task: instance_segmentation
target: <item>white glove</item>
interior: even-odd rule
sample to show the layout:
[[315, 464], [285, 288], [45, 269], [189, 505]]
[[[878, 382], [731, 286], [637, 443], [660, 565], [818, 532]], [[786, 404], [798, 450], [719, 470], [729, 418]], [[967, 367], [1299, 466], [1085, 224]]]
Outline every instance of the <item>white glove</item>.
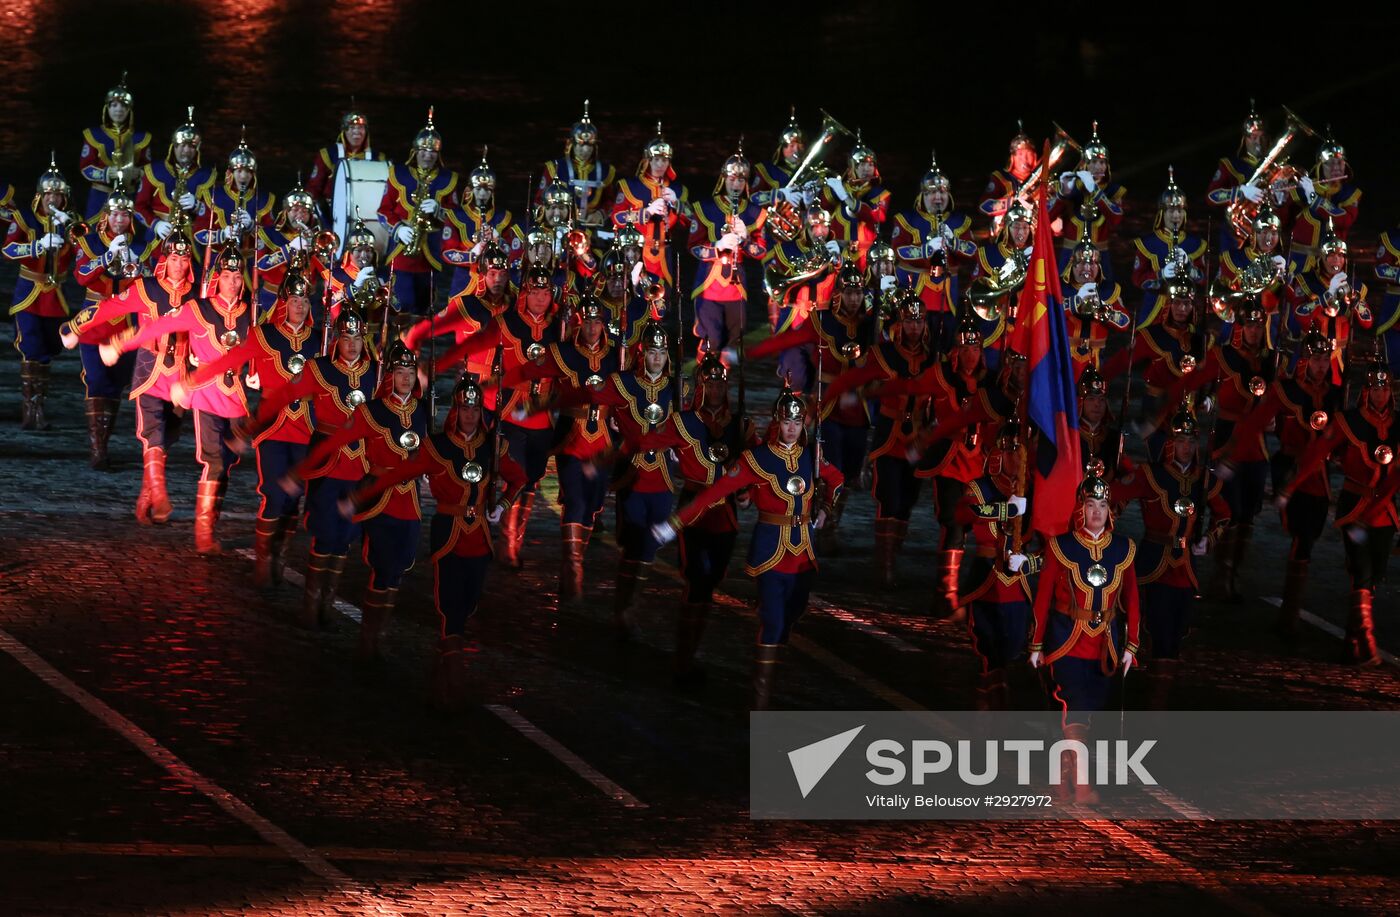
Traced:
[[1344, 273], [1340, 271], [1329, 280], [1328, 289], [1329, 293], [1335, 293], [1339, 287], [1346, 283], [1346, 277]]
[[164, 240], [169, 237], [173, 229], [172, 225], [165, 220], [157, 219], [153, 225], [153, 229], [159, 239]]
[[253, 390], [261, 390], [260, 377], [256, 372], [245, 375], [245, 383], [247, 388]]
[[1317, 195], [1314, 183], [1310, 176], [1304, 175], [1298, 179], [1298, 186], [1303, 190], [1307, 200], [1310, 205], [1315, 202]]
[[498, 504], [487, 514], [488, 522], [492, 524], [498, 524], [503, 516], [505, 509], [504, 505]]
[[671, 187], [667, 186], [662, 189], [661, 194], [663, 199], [671, 206], [675, 206], [678, 200], [677, 194]]
[[1072, 193], [1075, 177], [1075, 173], [1070, 170], [1060, 174], [1061, 196], [1067, 196]]
[[226, 226], [219, 232], [219, 240], [225, 242], [235, 240], [238, 236], [238, 230], [233, 226]]
[[1008, 556], [1008, 568], [1011, 573], [1019, 573], [1028, 561], [1027, 556], [1021, 553], [1014, 553]]
[[827, 519], [827, 511], [824, 509], [818, 511], [817, 517], [813, 524], [813, 529], [820, 530], [825, 526]]
[[100, 358], [105, 365], [110, 367], [116, 365], [123, 352], [115, 345], [109, 342], [104, 342], [98, 346]]
[[431, 215], [437, 212], [438, 208], [438, 204], [436, 200], [429, 198], [422, 201], [420, 205], [420, 211], [426, 215]]
[[860, 403], [860, 396], [854, 391], [847, 391], [842, 393], [838, 399], [838, 404], [842, 407], [848, 409]]
[[60, 326], [60, 339], [64, 348], [70, 350], [74, 349], [79, 344], [79, 339], [77, 335], [73, 333], [69, 324], [66, 322]]
[[246, 211], [240, 211], [237, 215], [236, 221], [241, 230], [245, 232], [252, 228], [253, 224], [253, 220], [250, 214]]
[[60, 210], [56, 210], [51, 213], [51, 218], [55, 226], [64, 226], [69, 220], [69, 215], [67, 212]]
[[355, 514], [355, 505], [353, 500], [348, 496], [343, 496], [337, 502], [337, 507], [339, 512], [342, 517], [348, 520], [352, 519]]
[[1255, 185], [1251, 184], [1240, 185], [1236, 190], [1237, 196], [1244, 198], [1252, 203], [1258, 203], [1264, 198], [1264, 191]]
[[126, 234], [119, 234], [113, 238], [107, 247], [107, 252], [111, 255], [115, 256], [126, 244]]
[[1363, 545], [1367, 542], [1369, 537], [1367, 529], [1363, 526], [1357, 525], [1349, 525], [1344, 528], [1344, 536], [1355, 545]]
[[1034, 252], [1034, 248], [1033, 244], [1029, 244], [1023, 249], [1023, 253], [1027, 259], [1032, 257]]
[[1127, 672], [1135, 663], [1135, 654], [1131, 651], [1125, 650], [1122, 657], [1123, 669], [1124, 676], [1126, 676]]
[[400, 243], [407, 244], [412, 240], [413, 236], [412, 228], [406, 224], [400, 224], [395, 230], [395, 237]]
[[1041, 651], [1034, 651], [1030, 653], [1029, 662], [1032, 668], [1039, 668], [1042, 663], [1043, 655]]
[[1013, 495], [1008, 500], [1008, 505], [1016, 510], [1015, 516], [1024, 516], [1026, 510], [1027, 502], [1025, 496]]
[[780, 188], [777, 193], [787, 202], [795, 206], [803, 202], [803, 196], [800, 188]]
[[170, 399], [172, 403], [181, 408], [188, 409], [190, 404], [189, 393], [188, 389], [183, 382], [177, 380], [170, 386]]
[[1290, 499], [1288, 493], [1277, 493], [1274, 500], [1274, 507], [1282, 514], [1286, 509]]
[[1201, 412], [1203, 415], [1207, 415], [1211, 413], [1215, 405], [1215, 399], [1213, 395], [1206, 395], [1201, 402]]
[[1163, 267], [1162, 272], [1162, 276], [1167, 279], [1172, 279], [1178, 276], [1178, 265], [1173, 261], [1168, 261]]
[[196, 199], [193, 193], [187, 191], [178, 198], [177, 203], [181, 210], [190, 211], [194, 210], [196, 206]]
[[1193, 543], [1190, 550], [1192, 555], [1198, 557], [1203, 556], [1207, 553], [1208, 547], [1208, 536], [1202, 536], [1194, 543]]
[[1285, 258], [1281, 254], [1276, 254], [1271, 257], [1271, 262], [1276, 270], [1283, 270], [1286, 264]]
[[677, 533], [674, 527], [667, 521], [654, 524], [651, 528], [651, 533], [655, 541], [660, 545], [668, 544], [676, 538]]
[[356, 276], [352, 282], [353, 287], [358, 288], [362, 286], [369, 280], [375, 276], [373, 267], [365, 267], [360, 269]]
[[926, 255], [931, 255], [935, 252], [943, 250], [945, 246], [945, 240], [940, 236], [936, 236], [926, 241], [924, 248]]
[[1089, 282], [1082, 285], [1078, 291], [1078, 296], [1081, 298], [1096, 296], [1098, 293], [1096, 282]]
[[631, 270], [631, 282], [634, 287], [640, 284], [645, 268], [643, 262], [639, 260], [633, 266]]
[[839, 242], [835, 240], [828, 240], [825, 244], [826, 251], [831, 255], [839, 255], [841, 252], [841, 246]]
[[838, 199], [844, 202], [849, 201], [850, 196], [841, 178], [835, 176], [831, 176], [826, 179], [826, 185]]
[[747, 237], [750, 231], [748, 226], [742, 220], [734, 217], [730, 222], [731, 227], [730, 231], [737, 235], [742, 239]]
[[305, 248], [305, 240], [303, 236], [297, 235], [288, 245], [289, 250], [300, 251]]
[[816, 203], [817, 195], [815, 188], [808, 186], [803, 188], [802, 193], [802, 201], [805, 206], [810, 207]]
[[662, 196], [653, 200], [646, 208], [646, 214], [652, 217], [663, 216], [667, 213], [668, 207], [667, 201]]
[[55, 233], [48, 233], [38, 238], [34, 244], [36, 252], [43, 253], [51, 248], [56, 249], [61, 248], [63, 241], [63, 237]]
[[886, 293], [897, 288], [897, 277], [887, 275], [880, 278], [880, 292]]
[[1097, 185], [1091, 173], [1086, 170], [1082, 170], [1075, 173], [1088, 192], [1092, 194], [1097, 191]]
[[736, 251], [743, 240], [739, 235], [729, 232], [723, 235], [719, 240], [716, 246], [719, 250], [726, 250]]
[[487, 244], [487, 238], [483, 238], [474, 244], [469, 253], [474, 257], [479, 257], [484, 250]]

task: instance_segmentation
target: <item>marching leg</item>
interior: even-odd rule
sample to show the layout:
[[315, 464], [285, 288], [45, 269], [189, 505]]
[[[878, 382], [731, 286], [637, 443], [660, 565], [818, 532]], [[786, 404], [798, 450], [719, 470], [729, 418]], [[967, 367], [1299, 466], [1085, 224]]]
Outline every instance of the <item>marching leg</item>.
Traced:
[[1283, 594], [1276, 624], [1276, 632], [1286, 641], [1292, 642], [1298, 637], [1299, 615], [1307, 579], [1309, 560], [1290, 559], [1287, 564]]
[[769, 709], [775, 671], [781, 645], [760, 643], [757, 646], [752, 683], [752, 700], [751, 709], [760, 711]]
[[214, 537], [214, 530], [222, 499], [220, 484], [217, 480], [202, 480], [197, 485], [194, 536], [197, 553], [208, 556], [216, 555], [221, 552], [221, 547]]
[[278, 550], [277, 540], [281, 529], [281, 519], [264, 519], [259, 517], [255, 519], [254, 556], [254, 587], [260, 590], [266, 590], [272, 583], [271, 569], [273, 556]]

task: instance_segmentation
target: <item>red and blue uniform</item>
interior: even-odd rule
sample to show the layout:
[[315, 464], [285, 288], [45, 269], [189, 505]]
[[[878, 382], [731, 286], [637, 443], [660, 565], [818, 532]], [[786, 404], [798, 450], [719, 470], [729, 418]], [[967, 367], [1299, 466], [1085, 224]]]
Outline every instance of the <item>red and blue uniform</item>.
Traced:
[[[369, 132], [366, 127], [364, 141], [358, 149], [352, 150], [347, 148], [343, 130], [336, 143], [319, 150], [314, 158], [304, 188], [312, 196], [324, 225], [334, 224], [336, 215], [329, 212], [333, 204], [335, 175], [343, 161], [386, 161], [385, 155], [372, 149]], [[352, 226], [357, 216], [353, 212], [346, 214], [346, 226]]]
[[[953, 211], [951, 197], [948, 212], [936, 214], [925, 211], [921, 193], [915, 207], [898, 213], [894, 218], [890, 241], [898, 259], [897, 277], [902, 288], [912, 288], [924, 302], [928, 311], [940, 317], [929, 321], [938, 323], [934, 338], [945, 343], [951, 339], [959, 300], [958, 273], [963, 263], [976, 260], [979, 248], [971, 239], [971, 219], [967, 214]], [[940, 227], [946, 227], [952, 234], [952, 243], [946, 243], [941, 255], [930, 256], [925, 245], [935, 237], [942, 237]], [[942, 260], [942, 266], [937, 277], [933, 272], [934, 260]]]
[[968, 630], [984, 674], [1004, 668], [1024, 656], [1029, 638], [1032, 615], [1032, 595], [1029, 582], [1030, 569], [1038, 558], [1028, 557], [1027, 566], [1018, 572], [1009, 572], [1004, 561], [1014, 546], [1014, 513], [1008, 502], [1015, 489], [1015, 482], [1009, 476], [988, 474], [966, 483], [956, 506], [956, 518], [959, 525], [971, 529], [975, 545], [972, 560], [964, 576], [964, 587], [959, 592], [958, 607], [968, 607]]
[[1377, 310], [1374, 332], [1378, 338], [1383, 338], [1390, 371], [1393, 375], [1400, 370], [1400, 229], [1392, 229], [1381, 233], [1374, 269], [1377, 280], [1383, 285], [1381, 306]]
[[[834, 262], [808, 280], [789, 285], [781, 301], [770, 300], [768, 307], [769, 319], [774, 339], [788, 340], [787, 333], [806, 326], [813, 311], [824, 308], [831, 300], [840, 269]], [[811, 343], [795, 342], [779, 351], [777, 375], [796, 391], [812, 391], [811, 383], [815, 360]], [[782, 274], [789, 276], [806, 269], [813, 258], [822, 256], [824, 243], [814, 243], [805, 232], [796, 239], [779, 244], [771, 259], [780, 267]]]
[[1170, 255], [1174, 248], [1182, 248], [1186, 253], [1191, 272], [1190, 283], [1198, 286], [1205, 276], [1205, 258], [1207, 246], [1203, 239], [1188, 233], [1182, 233], [1174, 239], [1171, 233], [1159, 227], [1135, 240], [1135, 253], [1130, 283], [1144, 294], [1137, 312], [1137, 324], [1142, 329], [1155, 322], [1167, 302], [1164, 292], [1166, 282], [1162, 275], [1162, 268], [1171, 260]]
[[[1137, 653], [1139, 638], [1139, 600], [1135, 569], [1136, 546], [1132, 540], [1106, 529], [1096, 537], [1081, 529], [1050, 539], [1045, 548], [1033, 608], [1035, 623], [1030, 651], [1043, 652], [1055, 701], [1060, 705], [1065, 723], [1088, 724], [1089, 714], [1105, 709], [1112, 677], [1124, 651]], [[1095, 567], [1094, 579], [1103, 574], [1102, 585], [1093, 585], [1090, 576]]]
[[774, 441], [746, 450], [725, 476], [700, 492], [670, 522], [678, 531], [700, 520], [710, 508], [747, 489], [758, 515], [750, 542], [745, 573], [757, 579], [761, 645], [787, 644], [793, 624], [805, 612], [817, 565], [810, 532], [819, 511], [827, 511], [844, 484], [840, 472], [824, 462], [818, 467], [814, 451], [800, 442], [787, 446]]
[[[3, 253], [6, 258], [18, 263], [19, 270], [9, 314], [15, 317], [16, 331], [15, 346], [25, 360], [45, 364], [62, 351], [59, 326], [70, 313], [61, 283], [73, 266], [77, 248], [68, 240], [62, 224], [51, 230], [47, 220], [28, 207], [15, 207], [12, 213], [13, 219], [5, 239]], [[41, 252], [36, 243], [51, 231], [63, 237], [61, 246]], [[48, 280], [51, 271], [55, 282]]]
[[[181, 183], [173, 156], [169, 159], [158, 162], [151, 162], [145, 168], [135, 202], [136, 213], [146, 225], [153, 228], [157, 220], [171, 222], [171, 217], [179, 208], [176, 190]], [[207, 197], [215, 188], [217, 175], [212, 168], [201, 166], [197, 157], [187, 170], [184, 182], [185, 191], [198, 200]], [[193, 221], [195, 213], [190, 213], [189, 218]]]
[[[79, 241], [76, 256], [75, 277], [84, 289], [86, 298], [84, 309], [94, 308], [104, 300], [120, 295], [137, 278], [127, 278], [121, 275], [122, 262], [115, 258], [108, 260], [108, 247], [115, 236], [103, 223]], [[101, 361], [96, 344], [80, 343], [78, 349], [83, 368], [82, 377], [87, 398], [118, 398], [131, 381], [136, 357], [134, 353], [123, 354], [116, 366], [108, 367]], [[149, 264], [154, 261], [159, 244], [151, 232], [133, 220], [127, 234], [128, 245], [144, 273], [149, 273]], [[121, 323], [131, 325], [130, 318]]]
[[477, 256], [472, 252], [483, 225], [493, 229], [512, 263], [518, 262], [524, 254], [525, 235], [509, 210], [492, 206], [481, 212], [470, 197], [461, 207], [447, 212], [443, 223], [441, 254], [444, 263], [451, 266], [453, 270], [449, 288], [449, 298], [460, 295], [470, 287], [475, 279]]
[[[746, 275], [749, 271], [748, 263], [761, 264], [767, 251], [764, 227], [767, 212], [746, 196], [736, 207], [725, 195], [717, 194], [692, 206], [689, 249], [697, 264], [691, 293], [695, 311], [694, 335], [716, 348], [735, 347], [745, 330], [746, 294]], [[720, 252], [715, 246], [728, 231], [731, 216], [736, 216], [745, 226], [746, 234], [735, 250]]]
[[1111, 280], [1113, 276], [1109, 245], [1123, 219], [1126, 190], [1119, 182], [1107, 181], [1088, 193], [1081, 182], [1075, 182], [1074, 188], [1067, 196], [1057, 183], [1055, 200], [1049, 211], [1050, 220], [1061, 220], [1061, 228], [1058, 234], [1060, 252], [1058, 258], [1062, 269], [1068, 264], [1075, 246], [1082, 241], [1089, 241], [1101, 254], [1101, 265], [1104, 277]]
[[1293, 272], [1303, 272], [1313, 268], [1319, 254], [1320, 246], [1330, 226], [1337, 237], [1344, 241], [1357, 218], [1362, 192], [1350, 181], [1326, 182], [1315, 174], [1314, 197], [1310, 203], [1302, 186], [1295, 185], [1290, 193], [1291, 202], [1296, 211], [1296, 216], [1292, 223], [1288, 255]]
[[[689, 214], [689, 193], [687, 188], [676, 180], [674, 169], [668, 169], [667, 175], [659, 181], [646, 174], [623, 178], [617, 182], [617, 195], [612, 211], [612, 221], [617, 229], [631, 224], [643, 234], [642, 260], [646, 270], [669, 285], [679, 282], [672, 274], [672, 258], [668, 241], [671, 233], [681, 219]], [[664, 188], [670, 188], [676, 196], [676, 201], [663, 217], [650, 217], [644, 210], [656, 199], [662, 197]]]
[[151, 133], [132, 127], [133, 115], [128, 113], [126, 129], [118, 129], [116, 125], [110, 123], [105, 113], [101, 124], [84, 130], [82, 150], [80, 154], [79, 171], [91, 185], [84, 212], [85, 219], [94, 220], [101, 211], [112, 191], [112, 184], [108, 178], [107, 170], [111, 167], [134, 167], [134, 174], [128, 174], [127, 191], [133, 190], [141, 171], [150, 159]]
[[[458, 206], [459, 173], [439, 166], [426, 174], [407, 164], [394, 163], [378, 211], [379, 222], [393, 232], [401, 225], [412, 225], [415, 197], [436, 202], [439, 214], [446, 214]], [[394, 301], [398, 310], [406, 310], [416, 315], [426, 315], [433, 307], [432, 274], [443, 269], [441, 232], [425, 231], [419, 242], [419, 252], [410, 255], [405, 252], [405, 244], [394, 235], [384, 262], [392, 271]]]

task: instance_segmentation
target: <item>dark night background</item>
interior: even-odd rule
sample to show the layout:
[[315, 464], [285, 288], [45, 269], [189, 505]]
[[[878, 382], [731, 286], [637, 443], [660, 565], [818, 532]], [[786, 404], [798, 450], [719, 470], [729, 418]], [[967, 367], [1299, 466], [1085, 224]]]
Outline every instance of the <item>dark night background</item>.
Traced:
[[[372, 144], [399, 159], [433, 103], [450, 167], [466, 171], [487, 142], [504, 203], [518, 211], [528, 175], [557, 152], [585, 97], [592, 98], [604, 158], [629, 175], [658, 117], [677, 150], [676, 167], [693, 192], [708, 192], [719, 165], [742, 133], [751, 158], [768, 157], [794, 103], [810, 136], [824, 107], [851, 128], [863, 127], [899, 209], [907, 206], [934, 146], [963, 206], [970, 207], [990, 170], [1001, 165], [1018, 117], [1039, 137], [1057, 121], [1083, 143], [1095, 118], [1140, 220], [1149, 216], [1169, 163], [1197, 202], [1219, 156], [1234, 150], [1251, 95], [1276, 130], [1286, 103], [1320, 130], [1329, 123], [1346, 146], [1364, 196], [1357, 232], [1366, 245], [1400, 216], [1400, 183], [1393, 180], [1394, 22], [1329, 17], [1310, 31], [1305, 19], [1274, 37], [1253, 17], [1252, 37], [1223, 21], [1201, 23], [1153, 6], [1154, 21], [1130, 30], [1076, 32], [1056, 28], [1081, 14], [1062, 10], [1042, 15], [1051, 28], [1036, 29], [1027, 14], [998, 9], [994, 18], [946, 20], [924, 3], [693, 6], [649, 12], [645, 5], [490, 5], [438, 2], [140, 2], [109, 4], [11, 1], [3, 11], [10, 90], [0, 97], [0, 169], [26, 201], [52, 147], [70, 180], [75, 180], [81, 128], [97, 121], [104, 92], [127, 68], [139, 126], [154, 132], [153, 152], [163, 156], [170, 131], [191, 103], [204, 134], [205, 162], [222, 161], [245, 122], [266, 186], [281, 197], [317, 148], [333, 140], [352, 93], [370, 120]], [[1311, 164], [1317, 144], [1304, 139], [1293, 158]]]

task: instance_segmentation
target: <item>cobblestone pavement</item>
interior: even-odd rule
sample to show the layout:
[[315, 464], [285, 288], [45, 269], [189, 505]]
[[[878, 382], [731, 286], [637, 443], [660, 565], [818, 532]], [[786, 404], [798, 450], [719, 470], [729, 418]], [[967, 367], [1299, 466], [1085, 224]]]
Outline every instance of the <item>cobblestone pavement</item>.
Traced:
[[[17, 359], [0, 340], [0, 587], [0, 692], [3, 703], [0, 901], [13, 914], [674, 913], [1011, 913], [1044, 906], [1047, 894], [1087, 912], [1309, 914], [1324, 906], [1350, 913], [1393, 913], [1400, 898], [1400, 831], [1388, 823], [750, 822], [747, 817], [747, 689], [754, 626], [748, 581], [735, 575], [702, 650], [711, 679], [694, 695], [672, 691], [669, 667], [677, 583], [659, 572], [646, 587], [641, 644], [619, 648], [608, 626], [615, 551], [606, 535], [589, 547], [589, 600], [577, 607], [556, 607], [557, 516], [535, 512], [520, 574], [495, 570], [474, 634], [475, 706], [456, 718], [429, 712], [424, 692], [434, 635], [430, 572], [422, 563], [407, 579], [382, 668], [366, 671], [351, 664], [356, 626], [344, 616], [331, 631], [311, 635], [289, 624], [300, 595], [291, 587], [264, 601], [249, 586], [253, 469], [237, 467], [221, 532], [227, 553], [210, 560], [193, 554], [190, 522], [196, 469], [188, 432], [172, 454], [169, 479], [177, 513], [168, 527], [137, 528], [129, 513], [139, 482], [139, 454], [125, 405], [113, 441], [115, 472], [89, 471], [76, 359], [57, 362], [48, 434], [17, 431]], [[898, 589], [874, 589], [868, 577], [870, 499], [858, 493], [849, 502], [846, 551], [824, 563], [816, 604], [779, 671], [776, 706], [789, 709], [963, 709], [971, 705], [974, 664], [961, 630], [929, 618], [934, 530], [926, 498], [917, 515]], [[1176, 703], [1197, 709], [1374, 708], [1400, 704], [1400, 681], [1393, 666], [1360, 671], [1337, 664], [1338, 640], [1313, 627], [1289, 650], [1271, 635], [1272, 607], [1257, 599], [1242, 605], [1203, 604]], [[1340, 548], [1332, 534], [1319, 546], [1306, 605], [1324, 620], [1343, 623], [1345, 587]], [[1278, 595], [1286, 545], [1273, 531], [1260, 531], [1245, 579], [1255, 595]], [[1380, 644], [1400, 650], [1394, 585], [1376, 595]], [[521, 718], [582, 760], [582, 776], [520, 730]], [[1029, 671], [1016, 674], [1018, 703], [1039, 706], [1040, 692]], [[362, 595], [364, 574], [353, 561], [340, 593], [353, 606]], [[750, 405], [767, 404], [772, 380], [751, 376]]]

